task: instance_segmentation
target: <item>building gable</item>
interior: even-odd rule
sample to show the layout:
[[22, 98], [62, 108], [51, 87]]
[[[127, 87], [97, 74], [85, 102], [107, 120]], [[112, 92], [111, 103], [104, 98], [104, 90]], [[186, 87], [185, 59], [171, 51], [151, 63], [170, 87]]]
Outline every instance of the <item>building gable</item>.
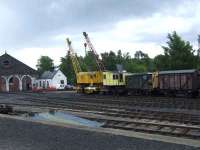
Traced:
[[23, 75], [27, 74], [32, 75], [37, 75], [37, 71], [25, 64], [18, 60], [6, 53], [1, 56], [0, 57], [0, 75], [10, 75], [19, 74]]
[[66, 80], [66, 76], [59, 70], [58, 70], [55, 75], [54, 75], [52, 79], [54, 80], [56, 78], [60, 78], [64, 79], [65, 78]]

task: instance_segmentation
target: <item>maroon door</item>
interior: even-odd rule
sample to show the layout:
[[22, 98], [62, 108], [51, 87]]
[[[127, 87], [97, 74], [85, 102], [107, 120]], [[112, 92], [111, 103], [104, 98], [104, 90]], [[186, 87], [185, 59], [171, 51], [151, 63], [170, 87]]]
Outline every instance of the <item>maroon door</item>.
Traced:
[[15, 77], [11, 77], [9, 80], [9, 91], [14, 92], [20, 91], [19, 90], [19, 79]]

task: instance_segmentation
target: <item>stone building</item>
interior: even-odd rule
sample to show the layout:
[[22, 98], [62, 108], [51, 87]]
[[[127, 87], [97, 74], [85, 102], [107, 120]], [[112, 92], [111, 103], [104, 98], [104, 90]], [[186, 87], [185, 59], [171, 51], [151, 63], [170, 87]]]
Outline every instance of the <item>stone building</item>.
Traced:
[[36, 79], [38, 75], [36, 70], [35, 70], [18, 60], [6, 53], [1, 56], [0, 57], [0, 92], [9, 92], [26, 91], [31, 90], [34, 85]]

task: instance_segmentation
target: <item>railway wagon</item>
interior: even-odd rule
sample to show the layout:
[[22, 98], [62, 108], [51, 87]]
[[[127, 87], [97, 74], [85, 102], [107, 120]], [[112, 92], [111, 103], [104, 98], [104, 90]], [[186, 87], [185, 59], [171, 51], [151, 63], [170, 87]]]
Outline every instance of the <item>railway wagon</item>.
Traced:
[[180, 95], [196, 97], [199, 93], [200, 85], [200, 71], [195, 69], [191, 69], [189, 70], [180, 70], [166, 71], [162, 71], [158, 72], [157, 79], [154, 79], [154, 81], [152, 81], [157, 83], [152, 83], [157, 86], [154, 86], [154, 90], [158, 91], [160, 95], [161, 94], [169, 96], [175, 96]]
[[132, 75], [126, 76], [126, 88], [129, 95], [149, 95], [151, 93], [152, 89], [152, 73], [137, 73]]

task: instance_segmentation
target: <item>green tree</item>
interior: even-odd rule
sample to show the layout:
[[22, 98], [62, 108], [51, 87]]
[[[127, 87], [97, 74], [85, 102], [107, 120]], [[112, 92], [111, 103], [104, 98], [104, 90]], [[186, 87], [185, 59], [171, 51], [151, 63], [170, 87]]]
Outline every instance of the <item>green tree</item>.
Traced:
[[131, 72], [143, 72], [152, 70], [153, 60], [149, 58], [147, 54], [146, 54], [141, 51], [138, 52], [140, 53], [139, 57], [135, 58], [131, 58], [130, 54], [128, 53], [126, 53], [122, 54], [121, 50], [118, 50], [116, 55], [115, 51], [114, 53], [113, 51], [107, 52], [101, 54], [103, 61], [107, 70], [116, 71], [116, 64], [121, 64], [126, 71]]
[[43, 73], [45, 71], [50, 71], [54, 70], [54, 66], [53, 59], [52, 59], [48, 56], [42, 56], [38, 59], [37, 66], [36, 64], [37, 70], [40, 72], [38, 73]]
[[139, 68], [140, 73], [141, 72], [143, 71], [147, 72], [145, 71], [153, 71], [154, 69], [154, 63], [153, 59], [152, 59], [148, 56], [149, 55], [145, 53], [140, 50], [141, 51], [136, 51], [134, 55], [134, 60], [138, 65], [138, 67], [141, 68], [141, 71], [140, 70]]
[[113, 71], [116, 70], [117, 58], [116, 54], [114, 53], [116, 52], [110, 51], [109, 53], [107, 52], [101, 54], [103, 63], [104, 64], [106, 69], [109, 70]]
[[[163, 70], [168, 69], [185, 69], [196, 68], [196, 59], [194, 55], [194, 51], [195, 52], [189, 42], [187, 41], [182, 40], [182, 39], [175, 31], [171, 34], [168, 34], [167, 39], [168, 37], [167, 46], [166, 46], [161, 47], [164, 49], [164, 56], [159, 56], [156, 58], [157, 64], [164, 68], [159, 68]], [[162, 65], [161, 63], [164, 63], [163, 66]], [[158, 63], [158, 61], [162, 61]], [[160, 59], [162, 58], [163, 60]]]
[[137, 58], [139, 60], [144, 58], [148, 58], [148, 54], [144, 53], [140, 50], [138, 51], [136, 51], [134, 55], [136, 60]]
[[76, 76], [74, 71], [73, 68], [69, 53], [68, 52], [67, 56], [63, 57], [61, 57], [61, 65], [60, 63], [59, 68], [65, 75], [66, 76], [67, 76], [68, 81], [70, 84], [74, 84], [76, 79]]
[[96, 71], [97, 69], [97, 68], [96, 64], [95, 59], [91, 51], [89, 51], [85, 54], [87, 55], [82, 59], [81, 58], [82, 62], [83, 63], [81, 63], [85, 71]]
[[162, 54], [158, 55], [154, 58], [154, 60], [155, 70], [153, 71], [155, 71], [159, 70], [159, 71], [163, 70], [167, 70], [172, 69], [170, 67], [169, 60], [169, 56], [165, 55], [160, 55]]

